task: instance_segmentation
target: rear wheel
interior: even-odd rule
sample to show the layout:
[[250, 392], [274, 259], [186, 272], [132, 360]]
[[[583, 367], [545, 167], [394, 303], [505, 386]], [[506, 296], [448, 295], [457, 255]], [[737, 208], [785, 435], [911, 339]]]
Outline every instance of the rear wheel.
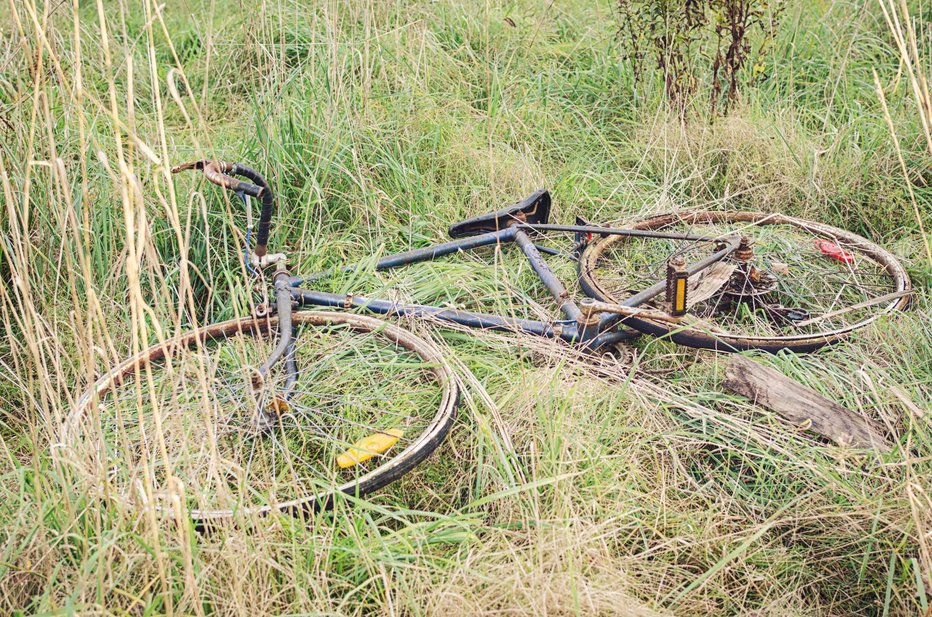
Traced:
[[130, 505], [140, 506], [152, 499], [158, 509], [183, 502], [192, 517], [202, 523], [233, 516], [237, 512], [260, 514], [328, 507], [337, 492], [365, 495], [399, 478], [425, 459], [441, 442], [452, 424], [458, 393], [452, 371], [434, 347], [405, 329], [374, 318], [344, 313], [304, 311], [293, 314], [298, 380], [290, 384], [282, 361], [262, 380], [255, 373], [276, 344], [277, 319], [246, 318], [211, 325], [155, 346], [115, 367], [83, 395], [67, 420], [63, 437], [71, 459], [93, 487]]
[[[904, 269], [888, 251], [853, 233], [830, 226], [778, 214], [735, 212], [681, 212], [651, 217], [629, 226], [635, 229], [687, 233], [715, 240], [744, 235], [750, 242], [753, 256], [744, 260], [735, 252], [714, 267], [690, 277], [689, 290], [696, 302], [690, 302], [689, 315], [679, 323], [637, 318], [626, 318], [623, 323], [656, 336], [667, 336], [679, 345], [733, 351], [747, 349], [809, 351], [839, 339], [889, 313], [907, 306], [910, 281]], [[666, 277], [667, 259], [681, 255], [688, 264], [713, 254], [720, 243], [713, 240], [691, 241], [615, 236], [600, 237], [586, 247], [579, 261], [581, 286], [589, 296], [616, 304]], [[662, 295], [646, 304], [645, 308], [664, 309]]]

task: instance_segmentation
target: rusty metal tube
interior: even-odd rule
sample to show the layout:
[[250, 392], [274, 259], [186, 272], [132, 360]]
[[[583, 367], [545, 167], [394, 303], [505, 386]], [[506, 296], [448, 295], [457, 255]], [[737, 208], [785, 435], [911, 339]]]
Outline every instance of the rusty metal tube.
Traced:
[[660, 239], [669, 239], [687, 241], [716, 241], [722, 238], [692, 234], [647, 230], [641, 230], [634, 228], [614, 228], [591, 225], [534, 224], [521, 223], [515, 225], [516, 228], [533, 232], [546, 232], [551, 231], [560, 232], [590, 234], [598, 236], [607, 236], [612, 235], [632, 237]]
[[[275, 201], [274, 194], [270, 186], [263, 176], [250, 167], [243, 164], [209, 160], [198, 160], [177, 165], [171, 168], [172, 174], [187, 170], [200, 170], [209, 181], [235, 193], [242, 193], [261, 200], [260, 218], [257, 233], [257, 242], [254, 252], [259, 257], [266, 255], [268, 238], [270, 233], [271, 222]], [[246, 178], [249, 182], [242, 181], [233, 176], [240, 176]]]

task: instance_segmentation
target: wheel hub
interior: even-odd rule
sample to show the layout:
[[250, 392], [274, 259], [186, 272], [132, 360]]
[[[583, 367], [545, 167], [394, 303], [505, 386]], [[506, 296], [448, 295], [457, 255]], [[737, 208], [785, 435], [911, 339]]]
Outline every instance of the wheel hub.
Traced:
[[742, 266], [736, 269], [729, 281], [724, 291], [725, 295], [735, 299], [742, 299], [759, 298], [776, 289], [779, 283], [778, 277], [771, 272], [758, 268], [751, 264], [742, 264]]

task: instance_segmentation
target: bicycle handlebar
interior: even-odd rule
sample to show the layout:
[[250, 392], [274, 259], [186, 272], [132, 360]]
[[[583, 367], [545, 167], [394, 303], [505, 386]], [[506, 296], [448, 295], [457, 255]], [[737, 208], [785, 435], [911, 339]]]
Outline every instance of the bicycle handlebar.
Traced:
[[[253, 169], [243, 164], [209, 160], [202, 160], [184, 163], [170, 168], [173, 174], [188, 170], [200, 170], [210, 182], [236, 193], [241, 193], [261, 199], [261, 208], [260, 217], [257, 233], [257, 242], [254, 252], [256, 256], [261, 257], [265, 256], [267, 252], [267, 245], [274, 206], [274, 195], [272, 189], [262, 175]], [[242, 181], [233, 176], [245, 177], [249, 182]]]

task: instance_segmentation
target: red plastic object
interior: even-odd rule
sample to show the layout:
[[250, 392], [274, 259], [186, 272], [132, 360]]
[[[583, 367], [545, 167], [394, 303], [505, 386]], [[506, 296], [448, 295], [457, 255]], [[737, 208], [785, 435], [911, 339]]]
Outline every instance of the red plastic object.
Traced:
[[854, 257], [835, 243], [825, 239], [819, 239], [815, 241], [815, 245], [823, 254], [843, 262], [849, 264], [854, 262]]

